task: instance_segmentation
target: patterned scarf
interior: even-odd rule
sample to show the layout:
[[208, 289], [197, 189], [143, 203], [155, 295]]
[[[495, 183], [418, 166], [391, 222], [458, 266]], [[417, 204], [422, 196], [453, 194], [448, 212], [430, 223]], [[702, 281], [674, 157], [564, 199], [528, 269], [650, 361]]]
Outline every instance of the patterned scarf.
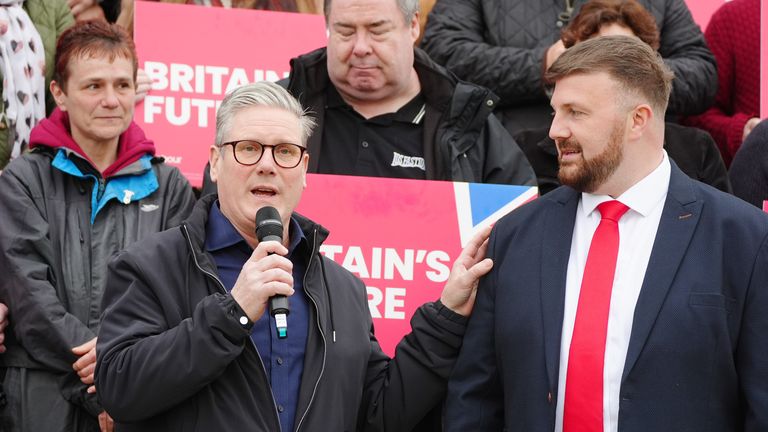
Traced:
[[9, 142], [13, 142], [11, 157], [17, 157], [28, 146], [31, 129], [40, 121], [45, 118], [45, 78], [44, 74], [45, 62], [44, 49], [41, 38], [25, 10], [21, 7], [24, 0], [0, 0], [0, 65], [3, 78], [3, 104], [5, 121], [9, 127]]

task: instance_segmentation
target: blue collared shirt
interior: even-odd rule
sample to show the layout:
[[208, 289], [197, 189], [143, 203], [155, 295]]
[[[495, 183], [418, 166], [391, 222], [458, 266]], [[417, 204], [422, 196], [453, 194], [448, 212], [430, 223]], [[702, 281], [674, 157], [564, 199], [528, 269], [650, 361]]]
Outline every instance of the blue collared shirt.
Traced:
[[[288, 257], [293, 264], [294, 294], [289, 299], [290, 312], [288, 316], [288, 337], [282, 340], [277, 337], [275, 320], [267, 310], [252, 328], [251, 337], [263, 362], [277, 407], [282, 431], [293, 431], [303, 367], [309, 320], [309, 308], [308, 299], [303, 288], [303, 277], [307, 266], [310, 246], [297, 221], [291, 217], [289, 232], [290, 239]], [[227, 218], [221, 213], [217, 201], [211, 208], [206, 229], [205, 248], [213, 257], [217, 267], [219, 277], [228, 291], [232, 289], [244, 264], [250, 257], [253, 251]], [[254, 407], [254, 409], [264, 409], [264, 407]]]

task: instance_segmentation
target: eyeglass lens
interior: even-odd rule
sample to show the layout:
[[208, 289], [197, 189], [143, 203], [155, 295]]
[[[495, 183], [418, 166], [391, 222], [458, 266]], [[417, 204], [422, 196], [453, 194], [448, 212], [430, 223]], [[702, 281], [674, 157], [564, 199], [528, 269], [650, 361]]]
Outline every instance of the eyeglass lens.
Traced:
[[264, 147], [268, 147], [272, 149], [272, 155], [276, 163], [280, 166], [286, 168], [293, 168], [300, 162], [303, 151], [302, 147], [294, 144], [287, 143], [283, 143], [275, 145], [264, 145], [255, 141], [238, 141], [234, 148], [237, 161], [248, 166], [257, 163], [261, 158], [264, 151]]

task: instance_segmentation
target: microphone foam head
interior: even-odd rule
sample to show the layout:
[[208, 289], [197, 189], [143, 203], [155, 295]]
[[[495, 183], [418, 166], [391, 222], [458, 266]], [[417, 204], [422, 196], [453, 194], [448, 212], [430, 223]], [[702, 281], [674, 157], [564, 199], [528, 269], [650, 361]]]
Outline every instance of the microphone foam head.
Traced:
[[279, 212], [274, 207], [269, 206], [260, 208], [256, 215], [256, 234], [259, 241], [282, 241], [283, 227]]

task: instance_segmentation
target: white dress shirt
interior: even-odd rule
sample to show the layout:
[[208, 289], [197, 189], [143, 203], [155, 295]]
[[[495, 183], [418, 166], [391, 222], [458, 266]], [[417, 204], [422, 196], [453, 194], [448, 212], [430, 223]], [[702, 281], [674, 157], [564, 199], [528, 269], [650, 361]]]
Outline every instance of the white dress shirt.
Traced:
[[[630, 208], [618, 223], [620, 241], [615, 275], [610, 302], [604, 365], [603, 410], [605, 432], [617, 432], [619, 409], [621, 380], [631, 333], [635, 307], [640, 293], [668, 190], [671, 168], [665, 151], [663, 160], [655, 170], [633, 186], [616, 199]], [[597, 206], [601, 203], [614, 199], [609, 196], [583, 193], [578, 205], [567, 272], [563, 323], [560, 356], [559, 381], [555, 432], [563, 432], [563, 416], [568, 359], [583, 274], [592, 237], [601, 219]]]

